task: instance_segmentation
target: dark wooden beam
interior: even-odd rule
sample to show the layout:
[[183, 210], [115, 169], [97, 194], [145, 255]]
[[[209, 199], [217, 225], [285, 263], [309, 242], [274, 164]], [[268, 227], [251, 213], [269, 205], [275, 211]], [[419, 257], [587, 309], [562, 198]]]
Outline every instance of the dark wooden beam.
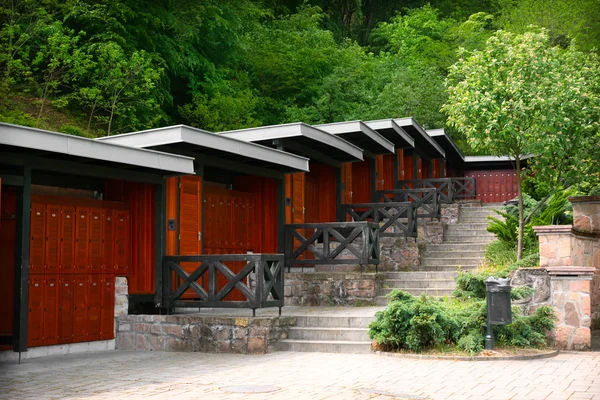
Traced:
[[84, 176], [107, 179], [118, 179], [130, 181], [153, 183], [158, 183], [162, 181], [162, 177], [158, 174], [134, 171], [128, 171], [118, 168], [106, 167], [84, 164], [77, 162], [51, 159], [21, 154], [0, 153], [0, 159], [4, 163], [21, 166], [29, 166], [34, 169], [46, 172], [49, 171], [78, 176]]
[[342, 162], [335, 159], [309, 147], [298, 143], [287, 141], [284, 146], [284, 150], [288, 151], [293, 153], [298, 152], [303, 156], [315, 161], [339, 168], [341, 167]]
[[31, 185], [31, 167], [25, 166], [23, 173], [23, 186], [17, 192], [17, 211], [16, 254], [15, 267], [16, 265], [15, 278], [14, 321], [13, 330], [13, 351], [18, 352], [23, 352], [27, 350], [28, 328], [29, 270], [30, 232]]

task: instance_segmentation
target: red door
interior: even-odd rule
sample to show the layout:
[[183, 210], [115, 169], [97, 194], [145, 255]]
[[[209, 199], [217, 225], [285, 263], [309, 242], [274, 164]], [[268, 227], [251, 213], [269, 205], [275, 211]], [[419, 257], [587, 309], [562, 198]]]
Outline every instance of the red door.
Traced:
[[87, 300], [86, 302], [87, 292], [88, 276], [79, 274], [80, 275], [74, 275], [73, 280], [73, 318], [72, 323], [73, 333], [72, 335], [74, 343], [86, 341], [87, 325], [86, 315], [87, 307]]
[[44, 298], [44, 276], [40, 274], [36, 274], [34, 275], [30, 275], [29, 284], [29, 302], [28, 325], [28, 347], [32, 347], [41, 346], [43, 342], [43, 330], [44, 326], [43, 322], [44, 314], [43, 306]]
[[[197, 255], [202, 254], [202, 202], [202, 182], [201, 177], [195, 176], [183, 176], [180, 180], [180, 255]], [[182, 263], [182, 267], [189, 273], [193, 272], [199, 265], [198, 263]], [[193, 298], [197, 297], [193, 291], [188, 290], [181, 298]], [[221, 232], [218, 232], [220, 238]]]
[[87, 273], [89, 264], [89, 212], [88, 208], [82, 207], [76, 207], [76, 215], [75, 232], [76, 236], [75, 245], [75, 273]]
[[103, 235], [102, 228], [103, 224], [102, 217], [102, 209], [96, 208], [91, 208], [89, 214], [89, 244], [88, 257], [89, 273], [98, 273], [102, 272], [102, 243]]
[[46, 212], [45, 239], [45, 273], [55, 274], [59, 272], [60, 256], [60, 235], [61, 207], [54, 205], [47, 205]]
[[129, 271], [130, 260], [129, 241], [130, 223], [128, 211], [121, 210], [113, 211], [114, 235], [114, 239], [115, 243], [114, 248], [114, 273], [120, 276], [127, 275]]
[[104, 209], [102, 212], [103, 227], [102, 228], [102, 269], [104, 273], [114, 273], [115, 269], [114, 260], [114, 220], [112, 210]]
[[58, 344], [70, 343], [73, 339], [73, 324], [74, 320], [73, 307], [73, 277], [70, 275], [60, 275], [59, 278], [58, 310]]
[[46, 205], [35, 203], [31, 205], [30, 219], [31, 217], [30, 232], [31, 235], [30, 240], [30, 273], [34, 274], [43, 273], [45, 272], [44, 263], [45, 223], [46, 222], [45, 217]]
[[53, 345], [57, 344], [58, 336], [58, 304], [59, 286], [58, 275], [46, 275], [44, 281], [44, 292], [43, 307], [44, 311], [43, 324], [43, 345]]
[[75, 249], [75, 226], [76, 218], [75, 207], [71, 206], [61, 206], [61, 220], [60, 229], [61, 233], [60, 248], [60, 274], [69, 274], [74, 271], [75, 261], [74, 253]]
[[114, 286], [115, 276], [111, 274], [104, 274], [102, 277], [102, 292], [101, 315], [101, 340], [114, 339]]
[[87, 325], [87, 340], [89, 341], [100, 340], [101, 334], [101, 313], [103, 289], [103, 279], [101, 274], [91, 274], [88, 276], [87, 307], [87, 317], [86, 321]]

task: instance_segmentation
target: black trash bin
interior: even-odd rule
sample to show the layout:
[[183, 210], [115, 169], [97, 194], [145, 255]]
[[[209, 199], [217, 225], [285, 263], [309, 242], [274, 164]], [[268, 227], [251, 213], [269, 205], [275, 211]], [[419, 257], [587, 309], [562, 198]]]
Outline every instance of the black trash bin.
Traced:
[[489, 277], [486, 281], [487, 315], [487, 333], [485, 341], [485, 348], [489, 350], [493, 349], [494, 343], [492, 325], [506, 325], [512, 323], [511, 292], [510, 279], [504, 278]]

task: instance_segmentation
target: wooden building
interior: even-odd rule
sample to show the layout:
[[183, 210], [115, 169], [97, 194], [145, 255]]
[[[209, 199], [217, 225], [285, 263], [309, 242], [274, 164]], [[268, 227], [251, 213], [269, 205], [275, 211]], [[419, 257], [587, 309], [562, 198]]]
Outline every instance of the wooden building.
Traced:
[[[0, 123], [0, 216], [0, 344], [3, 348], [21, 352], [31, 347], [114, 339], [114, 284], [116, 276], [129, 276], [133, 287], [143, 287], [151, 278], [142, 271], [159, 269], [164, 252], [163, 218], [165, 177], [193, 173], [193, 160], [187, 157], [126, 147], [58, 133]], [[126, 182], [120, 198], [110, 199], [115, 180]]]

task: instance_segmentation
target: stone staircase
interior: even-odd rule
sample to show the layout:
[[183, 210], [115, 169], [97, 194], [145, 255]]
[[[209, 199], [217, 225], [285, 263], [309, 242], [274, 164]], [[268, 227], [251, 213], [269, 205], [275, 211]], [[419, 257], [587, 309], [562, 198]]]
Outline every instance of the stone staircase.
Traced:
[[457, 224], [448, 225], [445, 231], [443, 244], [428, 244], [421, 260], [419, 271], [409, 272], [387, 272], [384, 287], [376, 298], [376, 305], [387, 305], [388, 301], [386, 295], [396, 289], [405, 291], [414, 295], [426, 294], [428, 296], [451, 296], [455, 286], [454, 278], [458, 275], [457, 269], [468, 270], [478, 268], [484, 256], [486, 245], [495, 238], [494, 234], [487, 232], [488, 216], [497, 216], [494, 210], [500, 208], [499, 204], [479, 206], [467, 206], [463, 207]]
[[288, 339], [283, 340], [278, 343], [278, 351], [309, 352], [348, 353], [371, 353], [371, 341], [367, 333], [369, 323], [374, 320], [373, 316], [357, 316], [329, 315], [327, 316], [296, 316], [297, 322], [295, 326], [289, 328]]

